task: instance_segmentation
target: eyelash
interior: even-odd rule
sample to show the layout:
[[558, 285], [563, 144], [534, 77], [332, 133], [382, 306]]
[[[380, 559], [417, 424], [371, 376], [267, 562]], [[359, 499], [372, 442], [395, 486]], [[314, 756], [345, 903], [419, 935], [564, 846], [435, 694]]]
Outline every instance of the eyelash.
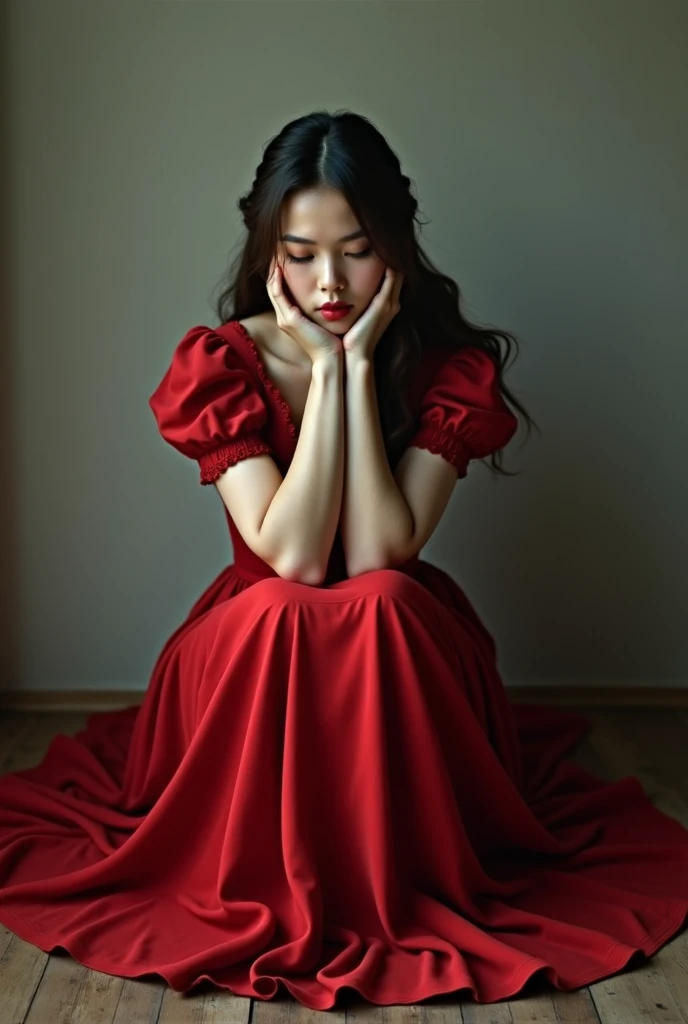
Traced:
[[[302, 257], [295, 257], [288, 253], [286, 255], [287, 260], [293, 263], [304, 263], [312, 259], [312, 256]], [[368, 256], [372, 253], [372, 247], [368, 247], [367, 249], [359, 253], [352, 253], [348, 254], [353, 258], [358, 259], [364, 258]]]

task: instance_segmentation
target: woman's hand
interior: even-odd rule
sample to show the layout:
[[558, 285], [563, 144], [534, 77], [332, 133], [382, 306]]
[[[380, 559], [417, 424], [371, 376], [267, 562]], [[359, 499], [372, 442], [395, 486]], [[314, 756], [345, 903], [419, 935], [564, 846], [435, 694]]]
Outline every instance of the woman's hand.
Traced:
[[404, 277], [403, 272], [396, 272], [387, 265], [381, 287], [361, 316], [341, 338], [345, 353], [353, 353], [367, 359], [372, 360], [376, 346], [389, 325], [400, 310], [401, 306], [399, 297]]
[[342, 351], [340, 338], [310, 320], [289, 300], [284, 292], [283, 285], [282, 271], [275, 257], [272, 258], [266, 285], [269, 297], [276, 312], [277, 326], [299, 344], [313, 362], [317, 359]]

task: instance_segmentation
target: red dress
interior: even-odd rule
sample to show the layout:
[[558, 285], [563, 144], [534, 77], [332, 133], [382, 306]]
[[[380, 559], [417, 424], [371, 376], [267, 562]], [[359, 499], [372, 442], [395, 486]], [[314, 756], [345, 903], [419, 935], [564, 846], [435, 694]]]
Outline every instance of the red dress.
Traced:
[[[248, 549], [225, 510], [235, 557], [210, 584], [159, 653], [142, 705], [92, 714], [76, 736], [56, 735], [40, 765], [0, 777], [0, 922], [47, 953], [59, 945], [86, 967], [125, 978], [155, 973], [181, 993], [205, 979], [240, 996], [271, 999], [283, 986], [300, 1004], [327, 1011], [347, 987], [374, 1005], [406, 1004], [453, 992], [486, 1004], [517, 994], [536, 972], [559, 990], [571, 990], [619, 972], [639, 949], [649, 956], [681, 929], [688, 913], [688, 830], [653, 806], [636, 777], [605, 783], [566, 758], [591, 725], [585, 716], [535, 705], [510, 703], [497, 669], [495, 643], [462, 590], [448, 574], [417, 556], [404, 566], [347, 577], [339, 533], [322, 587], [283, 580]], [[182, 339], [150, 403], [163, 438], [200, 464], [201, 482], [209, 485], [229, 464], [259, 452], [270, 453], [285, 474], [298, 439], [290, 414], [244, 327], [234, 320], [220, 328], [194, 327]], [[451, 355], [428, 350], [415, 377], [416, 432], [411, 443], [442, 454], [463, 478], [469, 461], [506, 445], [518, 425], [496, 387], [494, 368], [485, 353], [471, 348]]]

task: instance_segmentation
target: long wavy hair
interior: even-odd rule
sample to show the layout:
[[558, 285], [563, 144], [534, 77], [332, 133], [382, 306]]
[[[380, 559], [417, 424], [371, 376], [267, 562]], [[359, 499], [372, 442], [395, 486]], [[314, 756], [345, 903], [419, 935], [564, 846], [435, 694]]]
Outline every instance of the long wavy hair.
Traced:
[[[379, 341], [374, 352], [374, 374], [382, 432], [390, 465], [395, 465], [414, 429], [414, 417], [405, 400], [407, 386], [422, 352], [424, 336], [450, 351], [472, 346], [488, 353], [498, 368], [499, 389], [506, 400], [524, 416], [529, 437], [531, 425], [539, 428], [502, 380], [513, 342], [519, 352], [518, 339], [510, 332], [470, 322], [461, 309], [461, 292], [454, 280], [438, 271], [420, 245], [413, 224], [423, 224], [418, 216], [418, 204], [411, 191], [411, 179], [402, 173], [400, 162], [385, 139], [368, 118], [345, 110], [333, 114], [320, 110], [290, 121], [266, 146], [251, 189], [236, 202], [249, 235], [221, 282], [222, 290], [213, 307], [221, 324], [274, 310], [266, 288], [269, 264], [279, 244], [282, 206], [287, 198], [302, 190], [325, 187], [340, 191], [354, 212], [375, 251], [386, 264], [405, 275], [400, 295], [401, 308]], [[491, 470], [502, 475], [521, 475], [501, 468], [501, 450], [491, 454]], [[507, 346], [503, 353], [500, 340]]]

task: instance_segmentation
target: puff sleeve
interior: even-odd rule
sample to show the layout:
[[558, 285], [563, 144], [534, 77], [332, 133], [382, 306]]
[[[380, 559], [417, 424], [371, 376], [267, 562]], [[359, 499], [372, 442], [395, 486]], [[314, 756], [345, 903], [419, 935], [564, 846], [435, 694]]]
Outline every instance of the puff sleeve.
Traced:
[[418, 407], [415, 431], [407, 445], [422, 448], [442, 456], [457, 469], [457, 478], [466, 477], [469, 460], [482, 458], [504, 447], [518, 429], [518, 420], [506, 405], [499, 389], [498, 368], [489, 354], [478, 348], [470, 347], [456, 351], [436, 369]]
[[267, 422], [267, 409], [254, 379], [228, 341], [208, 326], [197, 326], [190, 329], [178, 344], [173, 354], [170, 366], [149, 401], [161, 435], [176, 450], [199, 463], [201, 485], [212, 484], [229, 467], [242, 459], [259, 454], [273, 454], [273, 449], [260, 432]]

